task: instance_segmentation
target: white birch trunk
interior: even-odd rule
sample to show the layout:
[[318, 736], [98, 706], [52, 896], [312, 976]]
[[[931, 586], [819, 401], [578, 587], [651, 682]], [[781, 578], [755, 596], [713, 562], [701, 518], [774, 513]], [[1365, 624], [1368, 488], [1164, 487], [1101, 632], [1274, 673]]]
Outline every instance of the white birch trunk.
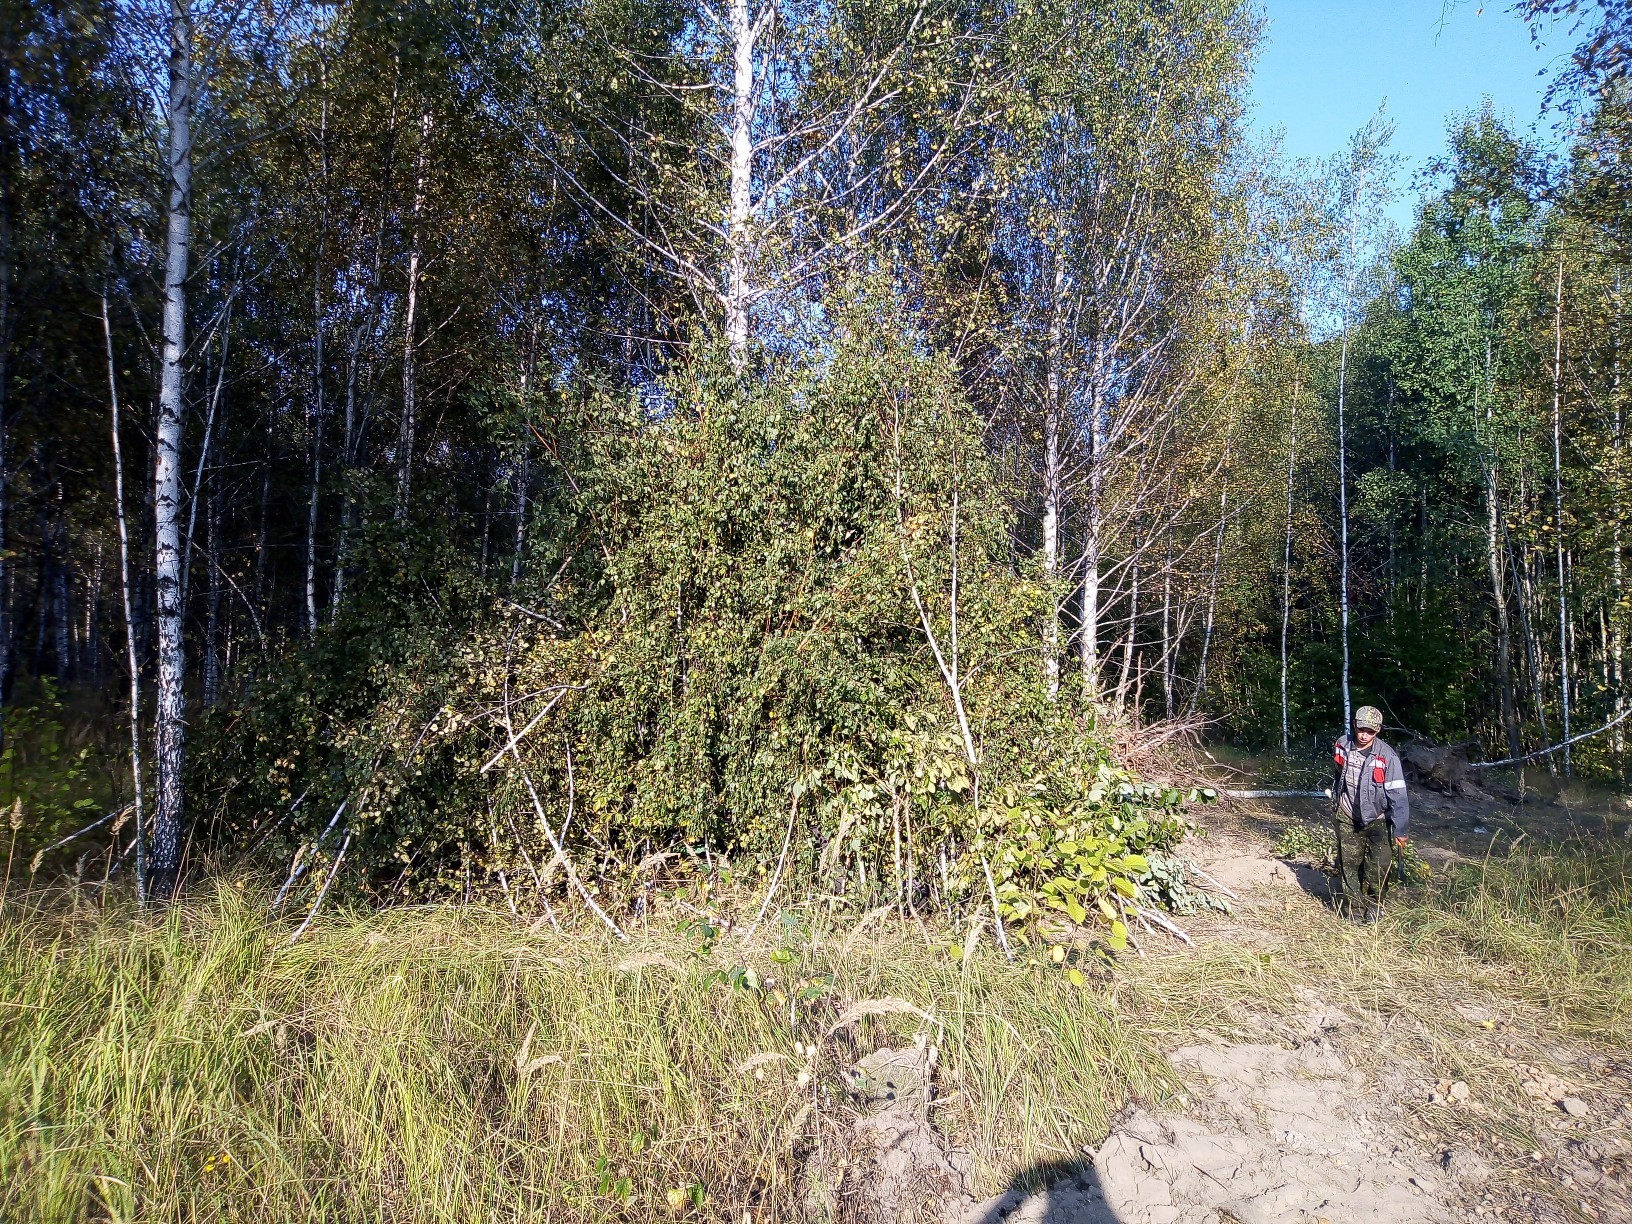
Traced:
[[[1537, 606], [1531, 565], [1528, 558], [1522, 560], [1513, 556], [1511, 544], [1508, 540], [1508, 565], [1516, 573], [1518, 585], [1518, 606], [1535, 711], [1543, 748], [1549, 748], [1553, 745], [1546, 715], [1542, 690], [1543, 669], [1538, 650], [1529, 609], [1533, 604]], [[1558, 772], [1555, 755], [1548, 753], [1544, 758], [1549, 774], [1556, 777]], [[1524, 504], [1525, 498], [1519, 497], [1520, 504]]]
[[1064, 280], [1063, 261], [1055, 261], [1054, 296], [1051, 307], [1044, 413], [1044, 455], [1042, 535], [1044, 582], [1048, 592], [1047, 618], [1044, 629], [1044, 673], [1049, 700], [1056, 700], [1059, 692], [1061, 642], [1060, 539], [1062, 464], [1060, 442], [1060, 395], [1059, 364], [1061, 348], [1061, 300]]
[[1103, 465], [1097, 422], [1090, 424], [1087, 484], [1084, 512], [1084, 540], [1082, 557], [1083, 583], [1081, 610], [1080, 658], [1084, 700], [1095, 701], [1099, 692], [1099, 630], [1103, 525]]
[[171, 0], [169, 65], [167, 234], [162, 356], [154, 477], [156, 615], [158, 639], [155, 751], [156, 786], [149, 869], [150, 895], [164, 901], [173, 894], [180, 862], [183, 795], [185, 657], [182, 620], [180, 523], [182, 418], [186, 345], [186, 285], [189, 261], [192, 152], [191, 36], [190, 0]]
[[105, 291], [101, 301], [110, 403], [112, 447], [115, 479], [115, 506], [120, 555], [120, 581], [126, 636], [129, 696], [130, 761], [132, 770], [136, 890], [138, 906], [145, 904], [147, 892], [146, 828], [140, 729], [140, 674], [138, 660], [136, 623], [132, 613], [132, 594], [127, 521], [125, 509], [120, 419], [114, 356]]
[[1206, 609], [1204, 617], [1204, 631], [1195, 687], [1187, 706], [1187, 713], [1194, 714], [1207, 682], [1207, 674], [1210, 646], [1214, 630], [1218, 587], [1221, 574], [1223, 549], [1228, 519], [1228, 480], [1226, 476], [1220, 492], [1219, 511], [1220, 518], [1215, 541], [1215, 553], [1209, 585]]
[[1289, 676], [1290, 579], [1294, 530], [1294, 500], [1296, 457], [1296, 407], [1298, 396], [1298, 381], [1294, 381], [1289, 433], [1283, 566], [1282, 612], [1280, 635], [1280, 687], [1282, 756], [1290, 755]]
[[[1621, 292], [1620, 279], [1617, 273], [1614, 290], [1614, 306], [1616, 322], [1611, 333], [1615, 343], [1611, 380], [1612, 442], [1615, 459], [1613, 488], [1612, 567], [1614, 602], [1610, 616], [1611, 628], [1612, 688], [1617, 719], [1624, 712], [1626, 704], [1625, 663], [1625, 573], [1622, 534], [1624, 513], [1625, 454], [1623, 409], [1621, 397], [1621, 368], [1619, 350]], [[1618, 770], [1624, 769], [1626, 742], [1623, 724], [1617, 722], [1613, 732], [1612, 743]]]
[[531, 477], [530, 458], [524, 456], [520, 463], [520, 469], [515, 478], [515, 528], [510, 573], [510, 584], [512, 588], [519, 584], [525, 541], [526, 515], [528, 500], [528, 490]]
[[1571, 736], [1570, 647], [1568, 620], [1568, 587], [1565, 564], [1561, 453], [1562, 375], [1562, 293], [1565, 259], [1560, 251], [1555, 288], [1555, 350], [1552, 377], [1552, 420], [1553, 490], [1558, 590], [1558, 621], [1559, 625], [1562, 764], [1565, 777], [1572, 777], [1573, 770], [1570, 743]]
[[432, 130], [432, 117], [428, 109], [421, 117], [421, 137], [416, 166], [416, 180], [412, 208], [411, 236], [405, 304], [403, 363], [403, 400], [400, 420], [395, 518], [400, 522], [407, 517], [416, 428], [417, 394], [417, 324], [418, 294], [422, 255], [421, 215], [424, 207], [426, 163]]
[[1487, 566], [1497, 617], [1498, 636], [1497, 647], [1497, 666], [1501, 688], [1502, 716], [1510, 757], [1521, 756], [1512, 671], [1511, 627], [1506, 595], [1505, 570], [1499, 536], [1501, 521], [1497, 489], [1497, 474], [1494, 466], [1488, 466], [1485, 473], [1486, 501]]
[[755, 44], [769, 8], [755, 21], [748, 0], [730, 0], [729, 31], [732, 47], [733, 78], [730, 143], [730, 187], [727, 237], [728, 275], [725, 298], [726, 334], [732, 361], [739, 369], [745, 364], [749, 337], [751, 234], [753, 159], [753, 133], [756, 105]]
[[[1487, 566], [1497, 618], [1498, 633], [1497, 650], [1498, 676], [1501, 688], [1501, 715], [1508, 746], [1508, 755], [1515, 758], [1522, 756], [1512, 662], [1511, 627], [1506, 591], [1502, 520], [1500, 511], [1494, 430], [1491, 338], [1487, 335], [1485, 340], [1483, 393], [1487, 456], [1485, 473]], [[1516, 774], [1521, 792], [1524, 786], [1524, 767], [1522, 762], [1516, 766]], [[1476, 399], [1475, 412], [1477, 418], [1478, 408]]]
[[1129, 687], [1134, 675], [1136, 642], [1139, 622], [1139, 603], [1141, 570], [1140, 559], [1140, 545], [1136, 532], [1131, 563], [1130, 599], [1126, 634], [1123, 641], [1121, 671], [1116, 692], [1116, 704], [1119, 709], [1126, 709]]
[[[1342, 660], [1341, 680], [1344, 729], [1352, 725], [1350, 634], [1350, 565], [1347, 502], [1346, 425], [1346, 372], [1349, 343], [1349, 326], [1348, 315], [1350, 304], [1346, 299], [1340, 350], [1338, 405], [1340, 555], [1340, 613]], [[1352, 298], [1352, 283], [1349, 292]]]
[[1166, 545], [1166, 555], [1163, 569], [1162, 640], [1161, 662], [1165, 717], [1171, 719], [1175, 714], [1174, 697], [1174, 678], [1172, 624], [1172, 552], [1171, 529], [1169, 529]]

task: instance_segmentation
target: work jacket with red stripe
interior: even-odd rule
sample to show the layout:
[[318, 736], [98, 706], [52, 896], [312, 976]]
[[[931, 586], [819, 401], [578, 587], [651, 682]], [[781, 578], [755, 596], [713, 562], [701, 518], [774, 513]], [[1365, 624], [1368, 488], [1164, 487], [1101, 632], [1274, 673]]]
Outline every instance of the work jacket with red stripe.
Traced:
[[1379, 736], [1366, 751], [1358, 748], [1350, 735], [1343, 735], [1334, 744], [1335, 777], [1333, 787], [1334, 802], [1339, 802], [1348, 754], [1360, 753], [1363, 758], [1353, 809], [1353, 824], [1357, 830], [1385, 817], [1391, 821], [1394, 837], [1405, 836], [1409, 821], [1409, 799], [1401, 763], [1396, 751]]

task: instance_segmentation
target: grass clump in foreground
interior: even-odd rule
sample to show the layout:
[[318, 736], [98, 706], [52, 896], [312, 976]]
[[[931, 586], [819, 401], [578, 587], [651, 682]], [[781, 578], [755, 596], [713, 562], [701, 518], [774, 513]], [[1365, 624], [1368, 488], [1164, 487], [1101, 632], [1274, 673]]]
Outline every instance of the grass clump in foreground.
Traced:
[[[785, 925], [777, 939], [704, 946], [679, 933], [649, 933], [624, 946], [598, 936], [530, 932], [482, 909], [405, 910], [323, 918], [294, 946], [254, 890], [221, 883], [153, 922], [125, 912], [18, 912], [14, 902], [0, 931], [0, 1219], [426, 1220], [720, 1218], [789, 1219], [799, 1214], [801, 1161], [810, 1141], [843, 1104], [836, 1072], [858, 1053], [928, 1030], [943, 1052], [941, 1126], [974, 1150], [992, 1184], [1021, 1168], [1072, 1157], [1101, 1133], [1127, 1093], [1158, 1094], [1167, 1080], [1160, 1054], [1124, 1020], [1102, 981], [1079, 986], [1050, 965], [1013, 967], [985, 951], [958, 962], [914, 931], [855, 937]], [[905, 1011], [842, 1024], [850, 1003], [887, 997], [906, 1000], [939, 1023]]]

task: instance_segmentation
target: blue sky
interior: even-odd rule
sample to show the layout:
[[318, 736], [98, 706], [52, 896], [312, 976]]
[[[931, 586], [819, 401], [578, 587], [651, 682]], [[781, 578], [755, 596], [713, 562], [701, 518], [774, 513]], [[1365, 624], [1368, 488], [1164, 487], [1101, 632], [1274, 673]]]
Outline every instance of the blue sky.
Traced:
[[[1446, 5], [1439, 0], [1259, 0], [1268, 23], [1251, 92], [1251, 122], [1260, 133], [1283, 128], [1289, 157], [1324, 158], [1345, 148], [1350, 137], [1386, 99], [1388, 115], [1396, 125], [1393, 148], [1405, 158], [1396, 186], [1402, 191], [1390, 213], [1403, 229], [1409, 226], [1416, 194], [1413, 177], [1428, 161], [1444, 151], [1447, 121], [1490, 98], [1518, 133], [1529, 134], [1536, 125], [1547, 80], [1536, 72], [1552, 66], [1571, 41], [1560, 35], [1537, 50], [1524, 23], [1510, 12], [1510, 0], [1481, 5], [1475, 0]], [[1535, 133], [1547, 136], [1546, 122]]]

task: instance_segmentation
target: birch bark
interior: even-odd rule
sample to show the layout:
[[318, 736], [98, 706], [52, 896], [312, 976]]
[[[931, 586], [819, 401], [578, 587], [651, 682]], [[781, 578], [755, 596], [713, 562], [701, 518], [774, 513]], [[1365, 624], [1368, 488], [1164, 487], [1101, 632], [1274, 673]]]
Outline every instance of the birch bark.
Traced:
[[1042, 536], [1044, 579], [1049, 601], [1044, 634], [1044, 672], [1049, 700], [1057, 700], [1060, 680], [1061, 610], [1060, 585], [1060, 533], [1062, 482], [1059, 362], [1061, 358], [1061, 318], [1064, 263], [1056, 257], [1053, 301], [1051, 306], [1044, 413], [1044, 458]]
[[1501, 689], [1502, 716], [1510, 757], [1521, 757], [1512, 669], [1511, 627], [1502, 552], [1499, 540], [1501, 521], [1497, 487], [1497, 471], [1491, 463], [1485, 471], [1486, 502], [1487, 566], [1497, 618], [1497, 666]]
[[766, 8], [756, 20], [751, 13], [749, 0], [731, 0], [729, 18], [733, 71], [730, 160], [729, 215], [727, 234], [728, 275], [725, 298], [726, 333], [733, 364], [740, 369], [745, 365], [749, 335], [751, 235], [753, 160], [753, 134], [757, 97], [755, 66], [755, 43], [772, 8]]
[[1561, 434], [1562, 397], [1562, 293], [1564, 273], [1564, 256], [1560, 250], [1555, 287], [1555, 349], [1552, 376], [1552, 423], [1553, 484], [1555, 553], [1557, 562], [1560, 689], [1561, 703], [1563, 772], [1567, 778], [1573, 775], [1570, 743], [1571, 735], [1571, 655], [1568, 620], [1568, 590], [1563, 539], [1564, 525], [1562, 501]]
[[1082, 559], [1083, 583], [1081, 618], [1080, 656], [1084, 699], [1093, 701], [1099, 693], [1099, 635], [1101, 568], [1103, 533], [1103, 494], [1104, 472], [1103, 440], [1099, 432], [1097, 420], [1091, 423], [1088, 432], [1087, 483], [1084, 510], [1084, 539]]
[[1174, 715], [1174, 675], [1172, 621], [1173, 612], [1172, 585], [1172, 548], [1171, 527], [1169, 527], [1166, 539], [1166, 553], [1163, 570], [1163, 594], [1161, 624], [1162, 628], [1162, 640], [1161, 661], [1164, 702], [1164, 716], [1170, 720]]
[[136, 892], [139, 907], [147, 902], [147, 877], [146, 830], [140, 726], [140, 672], [138, 663], [136, 622], [132, 610], [132, 589], [123, 475], [124, 471], [120, 431], [120, 414], [110, 322], [105, 292], [101, 302], [107, 366], [115, 481], [115, 506], [120, 555], [120, 582], [125, 625], [129, 682], [129, 722], [133, 799]]
[[[1614, 284], [1613, 302], [1615, 325], [1610, 329], [1614, 350], [1611, 381], [1612, 443], [1614, 457], [1612, 540], [1612, 570], [1614, 601], [1610, 616], [1611, 630], [1612, 687], [1617, 719], [1624, 712], [1626, 704], [1625, 663], [1625, 626], [1626, 604], [1625, 569], [1622, 536], [1624, 514], [1625, 449], [1623, 408], [1621, 396], [1621, 367], [1619, 347], [1621, 304], [1621, 285], [1618, 272]], [[1624, 771], [1626, 743], [1623, 723], [1617, 722], [1613, 734], [1612, 744], [1619, 768]]]
[[185, 655], [182, 624], [180, 531], [182, 417], [186, 347], [186, 287], [189, 259], [192, 156], [191, 19], [190, 0], [170, 0], [169, 92], [167, 157], [169, 177], [162, 360], [154, 471], [155, 563], [158, 645], [155, 721], [155, 800], [149, 864], [151, 896], [162, 901], [173, 895], [180, 858], [183, 797]]
[[[1220, 490], [1219, 521], [1215, 541], [1215, 553], [1209, 584], [1204, 623], [1204, 631], [1195, 687], [1187, 704], [1187, 713], [1194, 714], [1206, 685], [1209, 654], [1214, 629], [1218, 587], [1221, 574], [1224, 543], [1228, 519], [1229, 484], [1227, 474]], [[1228, 465], [1228, 448], [1226, 448], [1226, 470]]]
[[1342, 664], [1341, 681], [1344, 728], [1352, 726], [1350, 630], [1350, 556], [1347, 488], [1346, 375], [1349, 346], [1349, 314], [1353, 292], [1352, 281], [1346, 292], [1341, 339], [1338, 393], [1339, 509], [1340, 531], [1340, 611]]
[[1294, 492], [1295, 486], [1297, 426], [1296, 409], [1299, 391], [1299, 380], [1295, 378], [1292, 393], [1289, 428], [1282, 594], [1282, 611], [1280, 635], [1280, 684], [1281, 734], [1283, 755], [1290, 754], [1289, 669], [1290, 580], [1294, 526]]
[[1142, 550], [1136, 529], [1130, 566], [1131, 570], [1128, 621], [1126, 634], [1123, 641], [1121, 669], [1116, 692], [1116, 704], [1119, 709], [1125, 709], [1130, 685], [1134, 675], [1136, 642], [1139, 623], [1139, 603]]
[[403, 363], [403, 401], [400, 423], [397, 460], [397, 483], [395, 517], [399, 522], [407, 517], [416, 427], [417, 371], [417, 310], [422, 258], [421, 219], [425, 201], [426, 164], [432, 129], [432, 114], [427, 109], [421, 117], [421, 139], [416, 161], [416, 178], [412, 209], [411, 235], [405, 305]]
[[[1497, 663], [1501, 692], [1501, 712], [1510, 758], [1522, 756], [1512, 662], [1512, 636], [1510, 615], [1506, 593], [1505, 554], [1501, 539], [1502, 528], [1495, 451], [1491, 339], [1487, 333], [1485, 341], [1483, 394], [1486, 461], [1485, 470], [1487, 566], [1497, 618]], [[1523, 787], [1523, 763], [1518, 766], [1519, 784]]]

